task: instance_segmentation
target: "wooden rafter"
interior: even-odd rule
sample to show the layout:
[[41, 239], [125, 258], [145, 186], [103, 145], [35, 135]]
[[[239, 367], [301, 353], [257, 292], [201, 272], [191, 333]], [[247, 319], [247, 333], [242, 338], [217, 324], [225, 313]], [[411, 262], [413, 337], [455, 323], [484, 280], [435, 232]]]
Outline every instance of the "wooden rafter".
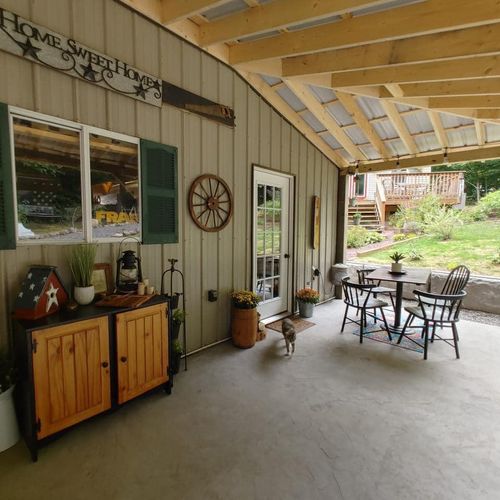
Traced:
[[395, 104], [389, 101], [382, 101], [382, 106], [385, 112], [405, 146], [410, 154], [417, 154], [418, 150], [413, 136], [409, 132], [407, 127]]
[[282, 62], [282, 76], [291, 77], [310, 74], [356, 70], [396, 65], [417, 63], [476, 56], [500, 54], [500, 39], [497, 35], [500, 26], [496, 24], [487, 25], [454, 31], [375, 43], [341, 49], [325, 51], [307, 55], [285, 58]]
[[[419, 103], [431, 109], [437, 109], [435, 108], [444, 109], [450, 108], [461, 109], [500, 109], [500, 95], [485, 95], [483, 96], [447, 96], [439, 97], [417, 98]], [[405, 102], [411, 103], [412, 98], [404, 98]], [[421, 100], [425, 98], [425, 102]]]
[[483, 146], [485, 143], [485, 134], [484, 125], [482, 122], [475, 120], [474, 123], [476, 133], [477, 141], [479, 146]]
[[200, 35], [201, 46], [206, 46], [216, 43], [239, 39], [246, 36], [258, 34], [273, 30], [281, 29], [287, 26], [307, 21], [320, 19], [326, 17], [343, 14], [353, 9], [366, 7], [384, 3], [388, 0], [317, 0], [313, 3], [302, 0], [276, 0], [268, 4], [258, 5], [250, 9], [233, 14], [212, 22], [201, 28]]
[[161, 0], [161, 9], [162, 7], [161, 22], [164, 24], [170, 24], [192, 16], [210, 8], [216, 7], [225, 3], [229, 0]]
[[351, 116], [355, 122], [382, 158], [387, 158], [392, 156], [383, 142], [373, 127], [368, 120], [366, 116], [357, 103], [354, 96], [350, 94], [342, 92], [336, 92], [337, 98]]
[[472, 9], [470, 0], [430, 0], [423, 2], [393, 9], [390, 14], [382, 12], [356, 17], [343, 19], [335, 23], [284, 34], [266, 39], [247, 42], [231, 47], [229, 62], [233, 64], [271, 58], [302, 54], [331, 49], [366, 44], [378, 41], [408, 37], [500, 22], [500, 11], [497, 0], [483, 0], [475, 3]]
[[313, 95], [307, 86], [297, 82], [291, 81], [286, 81], [286, 84], [311, 112], [316, 118], [335, 138], [354, 159], [355, 160], [364, 160], [366, 158], [342, 128], [331, 115]]
[[443, 126], [439, 113], [432, 111], [428, 111], [428, 115], [431, 122], [437, 138], [440, 144], [443, 149], [449, 146], [448, 136]]
[[500, 95], [500, 78], [480, 78], [478, 79], [460, 80], [429, 82], [399, 85], [402, 91], [402, 96], [407, 97], [434, 97], [443, 96]]

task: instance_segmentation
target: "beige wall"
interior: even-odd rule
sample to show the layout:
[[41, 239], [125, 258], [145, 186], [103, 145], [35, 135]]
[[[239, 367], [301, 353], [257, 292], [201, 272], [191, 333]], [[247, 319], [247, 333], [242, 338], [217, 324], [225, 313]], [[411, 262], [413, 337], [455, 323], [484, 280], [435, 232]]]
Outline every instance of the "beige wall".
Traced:
[[[0, 51], [0, 101], [28, 109], [179, 147], [179, 199], [180, 231], [179, 244], [145, 246], [141, 248], [144, 275], [150, 278], [155, 286], [159, 286], [161, 273], [167, 266], [167, 258], [177, 257], [186, 275], [189, 351], [228, 337], [231, 290], [251, 286], [251, 179], [253, 163], [296, 175], [296, 233], [295, 286], [299, 287], [309, 280], [312, 264], [319, 266], [325, 277], [334, 260], [336, 227], [336, 200], [338, 169], [282, 118], [230, 69], [112, 0], [1, 0], [0, 6], [106, 54], [117, 57], [136, 67], [203, 96], [234, 108], [237, 127], [232, 129], [166, 105], [160, 109], [117, 94]], [[207, 172], [218, 174], [227, 181], [233, 192], [235, 203], [234, 216], [229, 226], [219, 233], [204, 233], [190, 219], [186, 203], [186, 194], [194, 177]], [[66, 246], [35, 246], [0, 252], [0, 315], [6, 321], [0, 332], [2, 343], [6, 338], [5, 330], [15, 294], [30, 263], [58, 265], [67, 285], [70, 281], [65, 261]], [[321, 246], [313, 251], [310, 246], [312, 195], [321, 196]], [[98, 253], [98, 261], [115, 263], [118, 245], [101, 244]], [[216, 303], [207, 302], [207, 289], [219, 289], [220, 297]], [[326, 278], [325, 286], [328, 296], [332, 285]]]

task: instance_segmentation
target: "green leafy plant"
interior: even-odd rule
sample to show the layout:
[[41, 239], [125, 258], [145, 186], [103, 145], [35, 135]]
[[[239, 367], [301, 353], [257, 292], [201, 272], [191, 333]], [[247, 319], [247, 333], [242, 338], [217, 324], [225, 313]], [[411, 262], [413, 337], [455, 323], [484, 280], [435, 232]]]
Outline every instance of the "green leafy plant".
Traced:
[[407, 256], [409, 261], [419, 261], [423, 259], [423, 254], [414, 246], [412, 246], [407, 252]]
[[173, 312], [172, 317], [173, 322], [177, 323], [178, 324], [182, 324], [185, 320], [186, 314], [185, 310], [181, 309], [177, 309]]
[[72, 247], [68, 257], [68, 261], [75, 285], [78, 287], [87, 287], [92, 285], [92, 274], [95, 261], [97, 246], [92, 244], [83, 244]]
[[320, 295], [316, 290], [309, 288], [305, 288], [298, 290], [296, 293], [296, 299], [303, 302], [307, 303], [311, 303], [315, 304], [319, 302], [320, 296]]
[[362, 214], [359, 212], [357, 212], [353, 214], [353, 219], [358, 221], [359, 222], [362, 218]]
[[375, 231], [368, 231], [365, 227], [359, 226], [354, 227], [350, 227], [347, 233], [347, 248], [359, 248], [367, 245], [372, 243], [376, 243], [384, 240], [385, 238], [383, 235]]
[[425, 219], [426, 228], [426, 232], [433, 235], [442, 240], [448, 240], [452, 238], [456, 229], [463, 224], [462, 220], [456, 210], [443, 206], [438, 209], [428, 214]]
[[402, 253], [395, 251], [397, 252], [392, 253], [389, 257], [394, 263], [398, 263], [402, 260], [406, 258], [406, 256]]
[[4, 348], [0, 352], [0, 394], [8, 390], [15, 382], [15, 373], [14, 364], [12, 359]]
[[175, 340], [173, 344], [173, 347], [174, 353], [183, 355], [184, 351], [181, 343], [179, 340]]
[[498, 251], [493, 256], [491, 259], [492, 264], [499, 265], [500, 265], [500, 249], [498, 249]]
[[500, 189], [495, 191], [491, 192], [481, 199], [478, 205], [488, 216], [500, 216]]

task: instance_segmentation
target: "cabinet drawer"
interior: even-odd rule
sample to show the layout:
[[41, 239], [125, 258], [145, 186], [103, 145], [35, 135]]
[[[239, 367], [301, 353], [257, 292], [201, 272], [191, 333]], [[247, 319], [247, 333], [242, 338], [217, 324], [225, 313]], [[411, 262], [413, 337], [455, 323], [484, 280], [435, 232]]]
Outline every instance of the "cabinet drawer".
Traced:
[[160, 304], [116, 315], [116, 334], [118, 377], [118, 403], [123, 403], [168, 381], [168, 325], [166, 315], [166, 304]]
[[36, 344], [36, 350], [33, 354], [33, 366], [36, 414], [38, 425], [37, 437], [40, 439], [111, 408], [108, 317], [101, 317], [32, 332], [33, 340]]

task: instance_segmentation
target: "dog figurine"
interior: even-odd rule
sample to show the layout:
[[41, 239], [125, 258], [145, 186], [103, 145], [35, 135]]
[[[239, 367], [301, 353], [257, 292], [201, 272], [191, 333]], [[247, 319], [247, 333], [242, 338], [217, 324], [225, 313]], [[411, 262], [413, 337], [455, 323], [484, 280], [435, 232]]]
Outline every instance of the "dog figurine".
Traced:
[[[285, 356], [290, 356], [294, 354], [295, 348], [296, 333], [294, 325], [292, 321], [288, 317], [282, 321], [282, 331], [286, 345], [287, 352]], [[290, 344], [292, 349], [290, 355]]]

